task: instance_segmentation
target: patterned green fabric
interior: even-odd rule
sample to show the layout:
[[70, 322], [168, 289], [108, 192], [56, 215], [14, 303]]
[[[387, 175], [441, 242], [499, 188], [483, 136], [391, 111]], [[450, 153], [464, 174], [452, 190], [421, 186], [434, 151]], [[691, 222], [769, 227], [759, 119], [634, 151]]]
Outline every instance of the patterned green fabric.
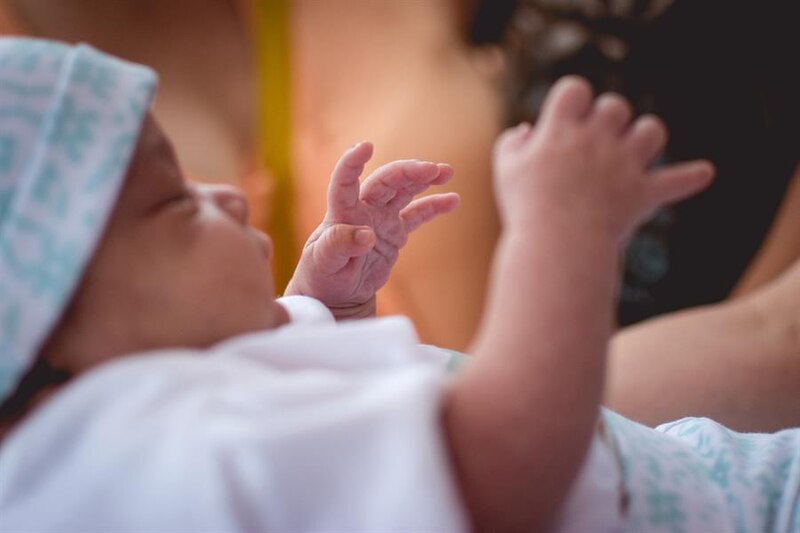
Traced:
[[446, 369], [449, 374], [456, 374], [467, 364], [469, 360], [469, 356], [459, 352], [452, 350], [441, 349], [444, 351], [448, 352], [450, 356], [447, 365]]
[[696, 532], [717, 533], [800, 532], [800, 429], [792, 429], [773, 434], [745, 434], [732, 431], [711, 420], [702, 418], [688, 418], [660, 426], [656, 430], [643, 426], [607, 411], [603, 415], [619, 459], [623, 475], [628, 531], [681, 533]]
[[12, 392], [65, 308], [92, 253], [115, 202], [156, 84], [156, 75], [149, 69], [115, 59], [84, 45], [72, 46], [34, 39], [0, 38], [0, 402]]

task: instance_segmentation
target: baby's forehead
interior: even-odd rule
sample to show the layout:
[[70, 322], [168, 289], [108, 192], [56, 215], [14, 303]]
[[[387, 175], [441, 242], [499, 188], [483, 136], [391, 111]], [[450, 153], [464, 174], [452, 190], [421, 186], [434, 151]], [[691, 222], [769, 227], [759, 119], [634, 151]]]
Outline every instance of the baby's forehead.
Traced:
[[161, 202], [185, 187], [184, 180], [169, 140], [157, 122], [149, 113], [143, 123], [137, 144], [127, 171], [124, 184], [118, 200], [117, 213], [125, 216], [144, 214]]
[[169, 145], [169, 141], [162, 129], [151, 113], [149, 111], [144, 118], [137, 145], [137, 151], [140, 150], [150, 151], [155, 150], [165, 150]]

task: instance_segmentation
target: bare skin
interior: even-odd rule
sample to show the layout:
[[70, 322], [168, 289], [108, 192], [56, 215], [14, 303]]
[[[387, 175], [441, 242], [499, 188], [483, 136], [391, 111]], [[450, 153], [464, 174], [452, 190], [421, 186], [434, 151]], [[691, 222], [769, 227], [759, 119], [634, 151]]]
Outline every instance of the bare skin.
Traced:
[[[648, 164], [664, 143], [663, 125], [651, 116], [630, 123], [630, 110], [620, 98], [607, 96], [594, 101], [585, 81], [567, 78], [555, 87], [536, 130], [525, 124], [504, 134], [496, 148], [496, 186], [506, 228], [495, 261], [495, 272], [485, 320], [472, 353], [477, 357], [447, 393], [443, 407], [443, 429], [453, 455], [457, 477], [476, 530], [542, 530], [555, 515], [580, 464], [591, 437], [602, 392], [606, 350], [609, 339], [620, 242], [646, 214], [659, 205], [692, 194], [709, 183], [713, 169], [701, 161], [648, 171]], [[240, 194], [227, 187], [187, 186], [159, 129], [148, 119], [110, 223], [67, 314], [40, 356], [76, 376], [99, 364], [151, 348], [183, 346], [203, 347], [240, 333], [277, 327], [286, 321], [286, 313], [273, 297], [268, 264], [269, 240], [246, 225], [247, 207]], [[446, 182], [452, 173], [448, 165], [406, 160], [377, 170], [361, 184], [358, 179], [371, 153], [371, 145], [361, 144], [344, 154], [333, 174], [328, 197], [329, 213], [310, 241], [295, 275], [298, 285], [336, 311], [344, 305], [368, 306], [410, 231], [456, 206], [457, 197], [447, 193], [411, 200], [429, 186]], [[565, 408], [572, 414], [566, 421], [551, 414]], [[200, 261], [206, 267], [201, 271], [186, 268]], [[365, 230], [371, 239], [357, 238]]]
[[773, 281], [748, 294], [726, 302], [670, 314], [626, 329], [616, 335], [612, 344], [606, 403], [613, 409], [628, 417], [649, 425], [656, 425], [686, 416], [706, 416], [738, 431], [759, 432], [775, 431], [800, 425], [800, 396], [797, 385], [800, 375], [800, 263], [796, 262], [788, 270]]
[[[459, 175], [448, 187], [461, 195], [463, 208], [435, 225], [422, 228], [400, 258], [391, 280], [381, 293], [382, 312], [410, 314], [425, 341], [464, 350], [479, 322], [492, 252], [499, 233], [498, 219], [490, 198], [489, 150], [502, 122], [502, 98], [494, 77], [476, 66], [478, 50], [466, 48], [460, 39], [469, 2], [375, 2], [371, 0], [292, 1], [296, 192], [304, 201], [298, 205], [298, 236], [311, 232], [326, 209], [324, 200], [328, 171], [342, 149], [358, 138], [373, 138], [380, 146], [375, 162], [417, 155], [452, 162]], [[800, 174], [798, 170], [768, 239], [733, 294], [755, 296], [670, 315], [618, 332], [612, 345], [608, 398], [610, 406], [635, 419], [654, 424], [690, 414], [710, 415], [737, 429], [765, 431], [800, 424], [796, 386], [800, 365], [795, 287], [800, 285], [800, 269], [788, 269], [800, 253], [796, 219]], [[192, 175], [232, 183], [250, 162], [254, 92], [249, 45], [232, 2], [207, 1], [2, 0], [38, 35], [74, 40], [89, 40], [105, 50], [155, 66], [163, 76], [156, 112], [176, 145], [177, 154]], [[786, 270], [778, 291], [758, 290]]]
[[[630, 124], [631, 110], [619, 97], [605, 95], [594, 101], [586, 82], [568, 78], [558, 83], [551, 92], [536, 130], [524, 125], [505, 133], [496, 146], [495, 185], [505, 228], [496, 254], [487, 310], [472, 352], [477, 357], [454, 385], [445, 413], [445, 423], [464, 494], [478, 531], [542, 531], [549, 525], [567, 492], [590, 441], [602, 395], [607, 346], [610, 341], [620, 242], [657, 206], [689, 196], [710, 184], [713, 168], [706, 162], [687, 163], [648, 171], [648, 166], [666, 141], [665, 127], [654, 117], [643, 117]], [[568, 418], [552, 415], [569, 412]]]
[[[40, 355], [75, 376], [107, 360], [151, 349], [169, 347], [206, 347], [235, 335], [277, 327], [288, 320], [285, 310], [276, 302], [269, 265], [272, 244], [267, 236], [247, 225], [247, 202], [237, 188], [187, 183], [178, 167], [172, 148], [154, 121], [146, 120], [125, 184], [101, 243], [66, 314]], [[358, 178], [373, 149], [364, 142], [346, 153], [333, 173], [329, 199], [332, 210], [309, 241], [306, 254], [298, 266], [293, 289], [286, 294], [310, 294], [346, 317], [353, 309], [374, 311], [375, 290], [385, 281], [409, 233], [440, 214], [447, 213], [458, 205], [458, 196], [445, 193], [412, 201], [415, 195], [433, 185], [445, 183], [453, 176], [450, 166], [412, 160], [395, 162], [373, 173], [361, 187]], [[189, 268], [202, 263], [203, 269]]]
[[325, 210], [326, 174], [342, 150], [358, 139], [369, 138], [376, 144], [375, 166], [391, 160], [418, 157], [451, 163], [458, 177], [445, 187], [461, 196], [461, 208], [436, 224], [421, 228], [406, 248], [378, 300], [380, 314], [405, 314], [412, 318], [423, 341], [465, 351], [479, 325], [492, 254], [499, 232], [499, 222], [492, 198], [491, 171], [491, 148], [505, 121], [501, 72], [481, 68], [481, 50], [469, 47], [463, 42], [466, 3], [455, 0], [381, 2], [370, 0], [339, 0], [332, 2], [301, 0], [292, 2], [294, 174], [296, 195], [304, 200], [296, 205], [299, 236], [310, 233]]
[[[479, 322], [492, 251], [500, 229], [491, 196], [490, 163], [491, 147], [503, 124], [502, 90], [495, 70], [482, 68], [483, 50], [472, 49], [464, 43], [465, 24], [472, 1], [457, 0], [378, 2], [371, 0], [291, 1], [292, 117], [293, 184], [296, 198], [295, 234], [300, 239], [312, 232], [326, 211], [325, 196], [329, 171], [345, 147], [362, 138], [373, 139], [379, 148], [368, 170], [392, 160], [415, 157], [452, 162], [460, 177], [445, 187], [462, 197], [463, 208], [435, 225], [423, 227], [407, 248], [380, 297], [380, 313], [410, 315], [425, 341], [465, 350]], [[174, 143], [178, 157], [191, 178], [233, 184], [254, 165], [257, 105], [256, 78], [246, 23], [236, 11], [237, 0], [114, 0], [0, 0], [6, 2], [35, 35], [70, 41], [85, 40], [113, 54], [150, 65], [159, 72], [163, 80], [154, 112]], [[270, 206], [252, 206], [258, 220]]]
[[800, 225], [797, 220], [797, 213], [800, 208], [800, 166], [798, 166], [789, 184], [781, 205], [771, 228], [763, 245], [743, 276], [739, 281], [732, 294], [734, 298], [754, 291], [788, 271], [790, 266], [800, 257]]
[[796, 214], [800, 206], [800, 167], [787, 188], [782, 204], [766, 240], [729, 299], [720, 303], [668, 314], [622, 330], [615, 337], [611, 349], [607, 403], [613, 409], [633, 419], [649, 425], [655, 425], [686, 416], [708, 416], [738, 431], [769, 432], [800, 425], [800, 396], [797, 385], [800, 380], [800, 232]]
[[[273, 247], [268, 236], [248, 225], [248, 205], [241, 191], [231, 186], [188, 183], [182, 174], [170, 143], [154, 120], [147, 117], [121, 192], [100, 244], [82, 278], [79, 289], [39, 355], [53, 367], [73, 378], [105, 362], [155, 349], [173, 347], [204, 348], [236, 335], [278, 327], [289, 320], [285, 309], [276, 302], [269, 262]], [[360, 185], [359, 178], [373, 151], [370, 143], [361, 143], [344, 154], [332, 174], [328, 200], [331, 209], [308, 242], [288, 294], [306, 294], [323, 301], [339, 319], [375, 316], [375, 291], [385, 282], [409, 234], [433, 219], [456, 208], [460, 199], [453, 193], [434, 194], [415, 200], [413, 196], [450, 180], [454, 173], [449, 165], [415, 160], [397, 161], [376, 170]], [[40, 389], [23, 413], [9, 421], [0, 421], [0, 438], [64, 384]], [[203, 269], [190, 268], [202, 263]]]
[[[287, 321], [286, 312], [275, 301], [268, 261], [272, 245], [266, 236], [247, 226], [247, 205], [240, 192], [230, 187], [187, 184], [177, 164], [171, 147], [153, 120], [147, 120], [117, 204], [100, 245], [85, 273], [81, 285], [66, 314], [40, 355], [75, 376], [102, 362], [145, 350], [172, 346], [205, 347], [233, 335], [277, 326]], [[203, 264], [201, 269], [190, 267]]]
[[362, 318], [376, 315], [376, 291], [385, 285], [402, 247], [406, 244], [409, 234], [434, 217], [451, 211], [458, 205], [459, 197], [454, 193], [437, 194], [413, 200], [415, 196], [433, 185], [444, 185], [453, 175], [452, 166], [413, 160], [391, 162], [378, 169], [360, 185], [359, 178], [373, 151], [371, 143], [359, 143], [345, 153], [336, 166], [327, 194], [327, 213], [323, 222], [310, 236], [303, 250], [301, 262], [306, 268], [298, 269], [288, 286], [286, 293], [312, 295], [326, 303], [338, 318]]
[[155, 105], [155, 114], [174, 143], [177, 157], [192, 178], [232, 184], [252, 166], [253, 153], [255, 85], [251, 51], [245, 21], [241, 20], [237, 0], [116, 0], [112, 2], [101, 0], [1, 0], [32, 35], [71, 42], [85, 41], [111, 54], [153, 67], [161, 77], [159, 96]]

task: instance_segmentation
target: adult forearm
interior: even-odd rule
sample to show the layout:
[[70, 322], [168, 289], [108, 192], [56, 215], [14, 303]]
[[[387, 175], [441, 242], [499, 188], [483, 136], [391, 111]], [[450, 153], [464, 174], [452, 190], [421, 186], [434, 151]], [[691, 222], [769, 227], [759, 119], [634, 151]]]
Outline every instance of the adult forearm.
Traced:
[[746, 431], [771, 431], [800, 424], [800, 352], [797, 340], [797, 325], [800, 318], [762, 298], [748, 298], [673, 314], [622, 330], [614, 338], [611, 347], [607, 401], [608, 405], [622, 414], [647, 424], [654, 425], [685, 416], [707, 416], [735, 429]]

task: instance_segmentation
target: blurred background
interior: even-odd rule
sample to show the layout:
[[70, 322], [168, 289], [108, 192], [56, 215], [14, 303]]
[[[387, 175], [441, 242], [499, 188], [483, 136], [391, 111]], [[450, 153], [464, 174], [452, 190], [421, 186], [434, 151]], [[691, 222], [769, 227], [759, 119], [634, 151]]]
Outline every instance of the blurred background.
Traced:
[[623, 326], [676, 310], [741, 296], [775, 278], [800, 256], [800, 109], [797, 76], [799, 2], [774, 0], [733, 2], [699, 0], [0, 0], [0, 32], [88, 42], [110, 53], [154, 67], [162, 78], [154, 113], [173, 141], [177, 154], [189, 179], [237, 184], [251, 198], [251, 223], [269, 232], [275, 241], [279, 284], [286, 283], [303, 242], [322, 217], [328, 176], [340, 152], [361, 139], [374, 141], [377, 149], [370, 168], [401, 157], [451, 162], [457, 175], [448, 188], [462, 194], [460, 210], [419, 230], [409, 242], [390, 281], [379, 296], [379, 312], [411, 315], [424, 342], [465, 350], [477, 325], [499, 224], [491, 195], [490, 158], [493, 140], [504, 127], [522, 120], [535, 121], [544, 94], [557, 77], [574, 73], [587, 77], [598, 91], [618, 91], [630, 99], [638, 112], [654, 112], [666, 121], [672, 134], [663, 162], [706, 156], [718, 166], [718, 178], [708, 191], [695, 198], [660, 211], [633, 237], [626, 255], [619, 318]]
[[512, 120], [533, 119], [549, 83], [567, 73], [578, 73], [588, 78], [598, 91], [615, 91], [627, 96], [639, 113], [654, 112], [668, 124], [671, 136], [663, 161], [710, 158], [717, 167], [717, 180], [707, 191], [683, 203], [661, 210], [632, 239], [627, 253], [619, 316], [623, 325], [682, 308], [710, 303], [751, 292], [787, 268], [800, 253], [800, 207], [797, 166], [800, 141], [798, 86], [794, 57], [799, 53], [797, 25], [800, 3], [783, 1], [727, 2], [704, 0], [583, 1], [528, 1], [522, 1], [512, 21], [507, 42], [514, 64], [515, 85], [510, 100]]

